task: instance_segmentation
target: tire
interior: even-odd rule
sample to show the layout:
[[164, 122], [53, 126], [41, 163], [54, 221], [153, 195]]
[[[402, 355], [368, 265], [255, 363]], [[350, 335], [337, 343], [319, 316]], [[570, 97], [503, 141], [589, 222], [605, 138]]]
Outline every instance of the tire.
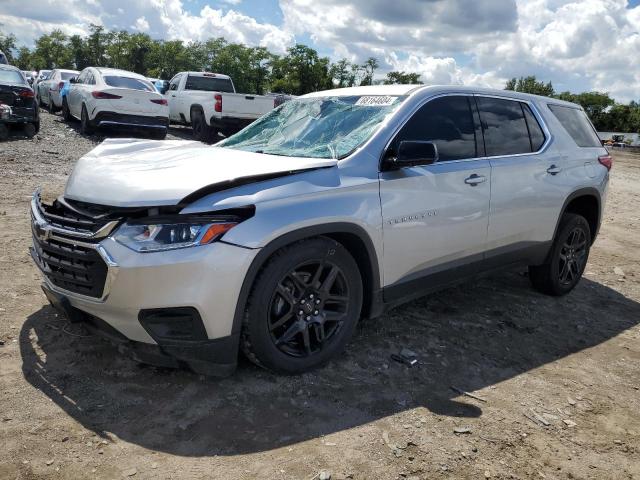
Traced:
[[53, 115], [57, 112], [57, 108], [56, 108], [54, 103], [50, 95], [49, 99], [48, 110], [49, 113]]
[[37, 131], [36, 124], [34, 123], [25, 123], [23, 127], [23, 131], [25, 135], [29, 138], [33, 138], [36, 135]]
[[167, 129], [165, 129], [161, 131], [153, 131], [151, 134], [151, 138], [158, 140], [164, 140], [166, 137], [167, 133]]
[[198, 109], [193, 109], [191, 112], [191, 122], [193, 131], [193, 135], [195, 139], [208, 144], [211, 144], [217, 136], [217, 130], [207, 125], [202, 111]]
[[83, 103], [81, 113], [81, 120], [80, 133], [83, 135], [90, 135], [93, 133], [93, 129], [90, 123], [90, 121], [88, 117], [88, 113], [86, 109], [86, 107]]
[[534, 288], [543, 293], [554, 296], [560, 296], [569, 293], [579, 282], [587, 264], [591, 243], [591, 234], [589, 224], [585, 218], [577, 214], [565, 213], [562, 218], [548, 257], [545, 264], [537, 266], [529, 266], [529, 277]]
[[269, 259], [259, 273], [253, 285], [245, 310], [241, 340], [241, 348], [250, 361], [266, 369], [282, 373], [297, 374], [317, 368], [342, 351], [352, 336], [360, 316], [362, 304], [362, 281], [358, 267], [354, 259], [340, 243], [325, 237], [319, 237], [300, 241], [280, 249]]
[[71, 120], [71, 116], [67, 101], [67, 99], [63, 97], [62, 106], [62, 117], [65, 122], [70, 122]]
[[9, 131], [7, 126], [3, 124], [0, 124], [0, 141], [4, 141], [8, 139], [9, 137]]

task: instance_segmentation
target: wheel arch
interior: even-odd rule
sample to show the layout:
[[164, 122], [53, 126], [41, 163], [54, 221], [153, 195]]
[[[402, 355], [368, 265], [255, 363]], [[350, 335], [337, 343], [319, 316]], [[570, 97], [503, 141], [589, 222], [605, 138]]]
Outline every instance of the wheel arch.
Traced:
[[375, 248], [372, 240], [362, 227], [354, 224], [343, 222], [338, 222], [307, 227], [289, 232], [273, 240], [261, 249], [252, 262], [246, 274], [238, 297], [233, 319], [232, 334], [240, 333], [246, 303], [258, 273], [273, 254], [280, 249], [298, 241], [321, 236], [328, 237], [342, 244], [352, 256], [358, 265], [363, 283], [363, 305], [361, 317], [368, 318], [378, 316], [382, 310], [382, 301], [380, 283], [380, 272]]
[[585, 187], [572, 192], [565, 201], [556, 225], [553, 239], [556, 236], [562, 217], [565, 213], [574, 213], [583, 216], [589, 224], [591, 235], [591, 242], [593, 243], [598, 233], [602, 215], [601, 206], [601, 194], [595, 187]]
[[[200, 110], [198, 111], [202, 112], [204, 118], [204, 109], [202, 105], [197, 103], [195, 103], [190, 106], [189, 111], [189, 118], [185, 118], [186, 123], [191, 123], [192, 112], [195, 110]], [[206, 118], [205, 121], [206, 123]]]

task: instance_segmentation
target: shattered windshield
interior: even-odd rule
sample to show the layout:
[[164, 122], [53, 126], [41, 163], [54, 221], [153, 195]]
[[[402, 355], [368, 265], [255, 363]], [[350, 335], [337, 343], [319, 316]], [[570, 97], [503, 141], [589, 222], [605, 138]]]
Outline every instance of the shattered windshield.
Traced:
[[238, 133], [219, 143], [218, 146], [274, 155], [339, 159], [345, 157], [369, 139], [380, 123], [401, 104], [406, 97], [402, 96], [346, 96], [299, 98], [285, 103]]

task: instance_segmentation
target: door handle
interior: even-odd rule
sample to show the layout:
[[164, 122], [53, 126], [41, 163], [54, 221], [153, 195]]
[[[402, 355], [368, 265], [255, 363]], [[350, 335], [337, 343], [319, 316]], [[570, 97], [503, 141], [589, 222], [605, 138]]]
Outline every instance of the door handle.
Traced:
[[469, 185], [474, 186], [475, 186], [486, 181], [486, 177], [482, 175], [477, 175], [475, 173], [465, 179], [464, 182]]
[[174, 98], [177, 96], [175, 95], [170, 95]]
[[553, 164], [546, 170], [548, 174], [555, 175], [561, 172], [562, 170], [562, 169], [554, 164]]

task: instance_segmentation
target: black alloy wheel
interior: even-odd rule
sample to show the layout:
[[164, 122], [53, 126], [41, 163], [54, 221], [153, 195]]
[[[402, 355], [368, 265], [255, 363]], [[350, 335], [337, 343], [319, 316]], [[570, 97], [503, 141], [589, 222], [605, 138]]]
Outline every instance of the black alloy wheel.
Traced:
[[244, 352], [251, 361], [264, 368], [285, 373], [300, 373], [318, 367], [343, 350], [355, 330], [362, 306], [363, 292], [362, 280], [357, 263], [343, 245], [327, 237], [316, 237], [299, 241], [280, 249], [269, 258], [256, 277], [245, 310], [242, 332], [241, 345]]
[[327, 260], [304, 263], [291, 270], [279, 282], [273, 295], [269, 309], [269, 332], [274, 345], [285, 354], [296, 357], [303, 357], [313, 355], [334, 340], [335, 336], [341, 329], [349, 307], [349, 289], [345, 276], [340, 267]]
[[587, 259], [587, 240], [585, 232], [581, 227], [575, 227], [569, 234], [566, 240], [561, 247], [559, 255], [559, 280], [561, 285], [568, 286], [574, 283], [579, 277], [585, 268]]
[[562, 218], [545, 264], [529, 266], [529, 278], [534, 288], [543, 293], [556, 296], [567, 294], [578, 284], [586, 267], [592, 240], [591, 229], [586, 219], [581, 215], [570, 213], [565, 213]]

